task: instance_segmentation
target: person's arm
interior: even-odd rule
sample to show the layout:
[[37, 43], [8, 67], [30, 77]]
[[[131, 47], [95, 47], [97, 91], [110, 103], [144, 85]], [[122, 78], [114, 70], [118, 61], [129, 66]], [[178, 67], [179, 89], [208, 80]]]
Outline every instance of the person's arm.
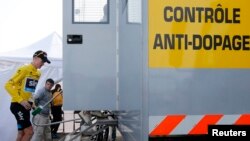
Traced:
[[43, 97], [43, 90], [41, 89], [40, 88], [34, 96], [34, 100], [35, 106], [39, 106], [41, 98]]
[[5, 87], [6, 91], [10, 94], [11, 97], [19, 103], [20, 103], [24, 100], [23, 99], [18, 93], [18, 89], [16, 88], [18, 84], [19, 83], [23, 80], [21, 79], [24, 79], [26, 74], [26, 71], [21, 68], [19, 69], [18, 69], [16, 73], [6, 82]]
[[63, 90], [61, 88], [59, 92], [61, 93], [59, 94], [63, 94]]

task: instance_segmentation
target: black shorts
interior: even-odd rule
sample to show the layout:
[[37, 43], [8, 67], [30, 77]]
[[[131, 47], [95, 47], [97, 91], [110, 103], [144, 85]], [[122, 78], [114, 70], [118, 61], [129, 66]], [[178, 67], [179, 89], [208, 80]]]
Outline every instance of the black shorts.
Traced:
[[30, 110], [26, 110], [22, 105], [16, 102], [12, 102], [10, 108], [11, 111], [14, 115], [17, 121], [17, 126], [18, 130], [22, 130], [30, 126], [31, 126], [30, 117]]

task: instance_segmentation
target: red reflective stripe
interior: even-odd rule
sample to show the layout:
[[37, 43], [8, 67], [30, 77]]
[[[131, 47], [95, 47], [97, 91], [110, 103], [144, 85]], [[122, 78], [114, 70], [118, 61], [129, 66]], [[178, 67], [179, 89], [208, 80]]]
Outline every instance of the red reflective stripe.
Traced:
[[169, 115], [150, 133], [150, 136], [155, 136], [160, 135], [158, 136], [165, 135], [169, 135], [174, 128], [185, 118], [185, 115]]
[[196, 125], [188, 134], [207, 134], [207, 131], [208, 125], [211, 125], [209, 124], [213, 125], [219, 121], [217, 120], [220, 120], [223, 115], [205, 115]]
[[250, 114], [242, 114], [239, 118], [235, 123], [237, 125], [250, 125]]

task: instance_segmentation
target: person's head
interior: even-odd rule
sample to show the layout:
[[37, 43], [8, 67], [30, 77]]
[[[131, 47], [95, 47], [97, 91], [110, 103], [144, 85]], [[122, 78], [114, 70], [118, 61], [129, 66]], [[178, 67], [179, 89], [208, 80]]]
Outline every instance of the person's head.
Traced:
[[61, 85], [60, 84], [56, 84], [55, 86], [55, 90], [57, 90], [57, 91], [61, 89]]
[[47, 78], [45, 85], [45, 89], [50, 90], [51, 90], [51, 89], [54, 85], [54, 80], [50, 78], [48, 80]]
[[33, 56], [33, 60], [32, 64], [37, 68], [39, 69], [40, 68], [44, 65], [45, 62], [50, 63], [50, 62], [47, 57], [47, 53], [41, 50], [39, 50], [35, 52]]

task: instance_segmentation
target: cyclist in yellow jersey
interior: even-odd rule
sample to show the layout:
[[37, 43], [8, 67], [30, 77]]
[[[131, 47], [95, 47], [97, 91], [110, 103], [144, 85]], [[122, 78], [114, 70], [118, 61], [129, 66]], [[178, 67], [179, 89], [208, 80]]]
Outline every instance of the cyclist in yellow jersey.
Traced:
[[50, 63], [50, 62], [47, 57], [47, 53], [41, 50], [39, 50], [34, 53], [32, 62], [30, 64], [19, 67], [15, 74], [6, 82], [5, 87], [5, 88], [12, 98], [11, 100], [11, 104], [10, 109], [17, 121], [17, 124], [18, 132], [16, 141], [30, 141], [31, 138], [33, 134], [33, 131], [32, 126], [30, 120], [30, 110], [32, 107], [32, 94], [35, 90], [37, 84], [40, 77], [41, 73], [39, 69], [43, 66], [45, 62]]

